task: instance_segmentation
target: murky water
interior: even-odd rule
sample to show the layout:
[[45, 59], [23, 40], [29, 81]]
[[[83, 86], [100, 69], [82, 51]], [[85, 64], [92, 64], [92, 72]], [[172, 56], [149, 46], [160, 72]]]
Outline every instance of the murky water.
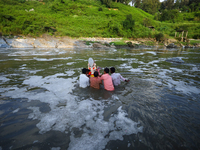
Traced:
[[[172, 149], [200, 149], [200, 143], [200, 49], [171, 49], [166, 50], [162, 49], [143, 49], [129, 50], [125, 49], [95, 50], [37, 49], [0, 49], [0, 150], [12, 149], [19, 150], [25, 149], [42, 150], [60, 150], [64, 149], [75, 150], [100, 150], [104, 149], [108, 150], [125, 149], [155, 149], [159, 150]], [[124, 77], [130, 79], [130, 83], [123, 83], [112, 92], [105, 91], [102, 86], [100, 90], [90, 89], [92, 88], [81, 89], [78, 85], [78, 79], [82, 68], [87, 66], [87, 61], [89, 57], [93, 58], [98, 66], [103, 67], [101, 68], [114, 66], [119, 73]], [[184, 61], [184, 63], [165, 61], [172, 58], [177, 58]]]

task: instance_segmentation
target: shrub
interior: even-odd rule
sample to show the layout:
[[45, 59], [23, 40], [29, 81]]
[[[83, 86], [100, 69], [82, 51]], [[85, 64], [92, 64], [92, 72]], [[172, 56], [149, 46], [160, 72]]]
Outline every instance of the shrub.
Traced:
[[123, 27], [126, 29], [130, 29], [132, 32], [135, 24], [135, 22], [132, 18], [132, 15], [130, 14], [126, 16], [126, 20], [124, 21], [123, 22]]
[[157, 33], [159, 34], [155, 34], [156, 41], [161, 41], [165, 38], [164, 37], [163, 33]]
[[147, 27], [152, 25], [151, 20], [148, 18], [144, 18], [143, 20], [143, 24], [146, 28]]
[[103, 8], [101, 7], [99, 7], [98, 11], [103, 11]]
[[105, 7], [111, 8], [111, 6], [112, 0], [101, 0], [102, 4], [105, 4], [107, 6]]
[[196, 33], [198, 34], [194, 34], [193, 37], [195, 39], [200, 39], [200, 34]]

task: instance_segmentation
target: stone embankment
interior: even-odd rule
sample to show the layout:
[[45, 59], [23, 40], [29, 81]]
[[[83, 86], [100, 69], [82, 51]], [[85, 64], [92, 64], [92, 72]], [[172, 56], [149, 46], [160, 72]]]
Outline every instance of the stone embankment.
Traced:
[[[25, 37], [16, 37], [11, 39], [3, 37], [0, 37], [0, 47], [3, 48], [13, 47], [14, 48], [84, 48], [108, 48], [113, 47], [114, 49], [114, 46], [109, 44], [111, 42], [116, 41], [122, 39], [120, 38], [84, 38], [74, 39], [67, 37], [58, 37], [44, 36], [35, 38]], [[93, 41], [98, 41], [98, 43], [93, 43]], [[85, 42], [87, 41], [92, 41], [89, 43]]]
[[[41, 37], [34, 38], [28, 37], [19, 37], [9, 38], [1, 36], [0, 37], [0, 48], [11, 48], [9, 47], [16, 48], [56, 48], [85, 49], [91, 48], [95, 49], [99, 49], [120, 48], [144, 48], [153, 47], [158, 45], [158, 42], [155, 41], [155, 39], [137, 39], [133, 41], [125, 41], [126, 45], [118, 46], [115, 47], [113, 44], [109, 44], [112, 42], [119, 41], [123, 39], [121, 38], [96, 38], [98, 37], [92, 38], [83, 38], [75, 39], [68, 37], [53, 37], [48, 35], [44, 35]], [[173, 43], [177, 41], [169, 40], [168, 40], [163, 43], [166, 48], [178, 48], [180, 47], [191, 48], [195, 46], [186, 46], [180, 45], [178, 46]], [[151, 46], [146, 45], [149, 41], [153, 43], [155, 43], [155, 45]], [[194, 47], [200, 47], [200, 44], [199, 44]]]

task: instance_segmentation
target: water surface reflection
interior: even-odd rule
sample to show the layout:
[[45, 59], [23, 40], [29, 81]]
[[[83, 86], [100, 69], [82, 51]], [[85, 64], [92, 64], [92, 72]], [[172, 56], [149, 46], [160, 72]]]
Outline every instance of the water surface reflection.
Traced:
[[[0, 139], [0, 149], [74, 149], [159, 149], [198, 149], [200, 146], [200, 108], [200, 49], [141, 49], [129, 50], [125, 49], [95, 50], [47, 49], [0, 49]], [[112, 92], [105, 91], [102, 86], [100, 90], [90, 89], [92, 88], [81, 89], [78, 85], [78, 79], [82, 68], [87, 66], [87, 61], [89, 57], [93, 58], [99, 67], [110, 67], [114, 66], [119, 73], [126, 78], [130, 79], [129, 83], [123, 83]], [[185, 63], [165, 61], [172, 58], [179, 58]]]

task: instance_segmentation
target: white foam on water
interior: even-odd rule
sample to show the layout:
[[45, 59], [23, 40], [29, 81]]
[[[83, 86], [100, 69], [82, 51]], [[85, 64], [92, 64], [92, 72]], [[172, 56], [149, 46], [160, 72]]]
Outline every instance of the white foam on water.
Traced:
[[46, 91], [42, 93], [37, 93], [29, 91], [27, 91], [27, 88], [23, 88], [13, 87], [9, 89], [10, 88], [7, 89], [8, 91], [4, 93], [4, 95], [14, 97], [12, 98], [24, 97], [29, 99], [29, 101], [32, 100], [39, 100], [50, 104], [50, 106], [54, 106], [56, 105], [65, 98], [65, 97], [70, 98], [71, 95], [69, 93], [73, 88], [74, 84], [72, 82], [76, 80], [78, 78], [72, 78], [68, 79], [58, 78], [58, 76], [65, 76], [65, 74], [61, 73], [63, 74], [57, 74], [43, 78], [42, 76], [30, 76], [29, 79], [24, 80], [23, 84], [29, 85], [31, 87], [29, 88], [40, 87], [46, 89]]
[[102, 58], [102, 60], [106, 60], [119, 61], [130, 61], [128, 62], [133, 61], [138, 59], [134, 58], [118, 58], [120, 57], [113, 59], [115, 58]]
[[40, 141], [36, 140], [32, 142], [34, 143], [32, 144], [37, 143]]
[[129, 65], [128, 65], [125, 63], [121, 64], [118, 68], [128, 68], [129, 69], [133, 67]]
[[52, 147], [51, 150], [60, 150], [62, 148], [58, 147]]
[[7, 78], [3, 76], [0, 76], [0, 83], [4, 83], [10, 80], [10, 79]]
[[47, 61], [60, 60], [65, 60], [72, 59], [72, 57], [68, 57], [64, 58], [65, 57], [59, 58], [48, 58], [50, 59], [44, 58], [40, 58], [34, 57], [33, 59], [37, 61]]
[[13, 59], [16, 61], [29, 61], [33, 59], [31, 59]]
[[133, 68], [128, 71], [135, 72], [143, 72], [142, 68]]
[[146, 53], [153, 54], [153, 55], [157, 55], [157, 53], [152, 51], [146, 51]]
[[130, 147], [131, 145], [131, 143], [128, 143], [127, 147]]
[[[72, 150], [83, 149], [81, 150], [95, 149], [99, 150], [104, 149], [108, 141], [113, 140], [123, 140], [123, 135], [129, 135], [135, 133], [142, 132], [143, 128], [141, 127], [137, 127], [138, 123], [133, 122], [132, 120], [126, 117], [127, 113], [123, 111], [121, 107], [118, 108], [118, 113], [110, 117], [109, 121], [104, 121], [103, 118], [102, 113], [103, 115], [103, 110], [100, 111], [97, 116], [92, 119], [91, 119], [86, 122], [86, 126], [83, 129], [84, 132], [81, 137], [77, 138], [76, 139], [74, 134], [73, 134], [69, 137], [73, 140], [72, 141], [69, 146], [69, 149]], [[84, 147], [83, 145], [84, 142]]]
[[47, 49], [49, 50], [45, 49], [38, 49], [40, 48], [35, 49], [27, 50], [27, 48], [25, 49], [16, 49], [18, 50], [8, 54], [8, 56], [50, 56], [64, 54], [70, 52], [65, 50], [59, 49], [60, 50], [56, 49]]
[[172, 79], [168, 79], [168, 82], [172, 84], [175, 88], [177, 91], [182, 92], [186, 94], [192, 94], [193, 93], [200, 94], [200, 90], [194, 86], [191, 86], [190, 83], [189, 83], [182, 81], [175, 81]]
[[147, 63], [147, 65], [157, 63], [161, 62], [158, 60], [154, 60], [152, 61]]
[[75, 72], [71, 70], [67, 70], [69, 71], [65, 71], [65, 72], [68, 76], [72, 76]]
[[[80, 98], [72, 94], [72, 90], [77, 82], [77, 77], [65, 79], [60, 77], [66, 75], [62, 73], [57, 74], [45, 77], [39, 76], [31, 76], [22, 83], [26, 86], [20, 88], [16, 87], [12, 87], [12, 90], [5, 91], [4, 95], [9, 96], [15, 98], [28, 98], [29, 101], [34, 100], [38, 100], [45, 103], [49, 104], [51, 110], [48, 112], [42, 113], [39, 107], [27, 107], [32, 110], [28, 117], [30, 119], [36, 119], [40, 121], [36, 125], [38, 128], [40, 133], [44, 134], [49, 131], [54, 130], [66, 133], [71, 133], [70, 139], [69, 150], [74, 149], [80, 149], [84, 150], [93, 149], [104, 149], [108, 141], [113, 140], [123, 140], [124, 135], [136, 134], [143, 131], [142, 127], [138, 127], [139, 122], [138, 124], [129, 118], [127, 118], [127, 113], [119, 107], [116, 114], [111, 114], [109, 120], [107, 121], [104, 120], [104, 110], [107, 106], [103, 99], [102, 101], [91, 99], [84, 99], [80, 101]], [[39, 93], [27, 89], [35, 88], [36, 87], [43, 88], [47, 90]], [[77, 132], [74, 133], [74, 128], [84, 132], [77, 137], [76, 134]], [[119, 99], [116, 95], [113, 95], [110, 101], [115, 101]], [[61, 105], [57, 105], [60, 103], [65, 103], [66, 105]]]
[[172, 70], [176, 72], [182, 73], [183, 71], [181, 69], [175, 68], [169, 68]]
[[16, 109], [11, 113], [17, 113], [20, 109], [21, 108], [18, 108]]
[[192, 66], [192, 71], [200, 71], [200, 66], [197, 67], [197, 66], [193, 67]]
[[198, 88], [194, 86], [191, 85], [194, 83], [190, 82], [190, 83], [182, 81], [177, 81], [173, 80], [173, 78], [168, 75], [171, 75], [174, 71], [182, 74], [183, 70], [175, 68], [169, 68], [172, 70], [164, 69], [160, 69], [160, 73], [159, 71], [158, 76], [160, 79], [164, 79], [163, 80], [161, 84], [160, 81], [153, 81], [159, 84], [160, 84], [164, 85], [163, 84], [167, 85], [170, 89], [173, 88], [174, 88], [179, 92], [187, 94], [191, 94], [194, 93], [199, 94], [200, 92], [199, 88]]
[[69, 62], [65, 65], [71, 65], [75, 63], [76, 62]]
[[141, 64], [146, 64], [142, 61], [139, 61], [136, 63]]

